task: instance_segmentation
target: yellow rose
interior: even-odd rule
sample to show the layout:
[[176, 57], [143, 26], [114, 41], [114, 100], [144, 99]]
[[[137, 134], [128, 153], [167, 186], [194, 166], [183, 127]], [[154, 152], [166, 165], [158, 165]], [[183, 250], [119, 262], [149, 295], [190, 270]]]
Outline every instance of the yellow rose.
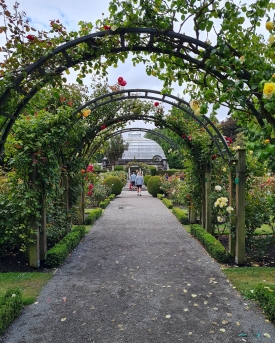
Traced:
[[264, 141], [265, 145], [266, 144], [270, 143], [270, 141], [271, 140], [267, 139], [265, 140]]
[[200, 115], [200, 105], [199, 101], [195, 100], [191, 100], [190, 102], [190, 106], [193, 111], [195, 114], [196, 115]]
[[86, 111], [82, 111], [83, 118], [84, 117], [90, 116], [89, 115], [91, 112], [91, 110], [84, 110]]
[[271, 31], [273, 28], [274, 27], [273, 22], [266, 22], [266, 29], [269, 31]]
[[272, 97], [275, 92], [275, 83], [271, 82], [269, 82], [264, 84], [263, 93], [263, 97], [269, 99]]

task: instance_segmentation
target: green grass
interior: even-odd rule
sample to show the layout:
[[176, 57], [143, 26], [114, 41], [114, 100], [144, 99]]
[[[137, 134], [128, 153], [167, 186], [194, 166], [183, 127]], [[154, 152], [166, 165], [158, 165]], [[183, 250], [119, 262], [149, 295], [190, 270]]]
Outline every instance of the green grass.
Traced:
[[52, 273], [27, 272], [23, 273], [15, 272], [10, 272], [6, 273], [0, 273], [0, 296], [4, 295], [9, 288], [15, 288], [13, 287], [19, 288], [22, 292], [23, 297], [22, 297], [24, 305], [28, 305], [33, 303], [36, 299], [40, 292], [42, 288], [52, 277]]
[[240, 293], [247, 298], [253, 298], [253, 292], [258, 283], [264, 283], [271, 284], [275, 285], [275, 268], [263, 267], [239, 267], [234, 268], [227, 268], [223, 269], [223, 272]]

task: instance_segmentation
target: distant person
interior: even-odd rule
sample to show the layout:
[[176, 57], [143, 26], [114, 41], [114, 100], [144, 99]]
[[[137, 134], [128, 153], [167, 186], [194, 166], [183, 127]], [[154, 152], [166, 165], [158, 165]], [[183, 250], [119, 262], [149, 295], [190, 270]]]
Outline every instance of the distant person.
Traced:
[[133, 171], [130, 177], [130, 188], [131, 190], [135, 189], [135, 187], [136, 175], [134, 171]]
[[141, 172], [138, 172], [138, 173], [136, 177], [135, 184], [137, 188], [137, 195], [140, 195], [141, 197], [141, 192], [142, 186], [144, 182], [144, 180]]
[[165, 172], [165, 176], [164, 174], [165, 178], [166, 182], [167, 181], [169, 177], [167, 172], [166, 174]]

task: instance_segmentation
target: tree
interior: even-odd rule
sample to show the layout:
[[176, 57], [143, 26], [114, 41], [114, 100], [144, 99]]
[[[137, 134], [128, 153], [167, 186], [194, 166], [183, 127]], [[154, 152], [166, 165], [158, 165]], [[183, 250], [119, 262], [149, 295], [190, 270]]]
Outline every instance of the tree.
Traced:
[[122, 135], [118, 135], [112, 138], [107, 142], [107, 146], [104, 152], [105, 152], [105, 155], [109, 161], [112, 165], [116, 165], [117, 162], [119, 158], [121, 158], [125, 150], [128, 150], [129, 143], [125, 143], [123, 139]]
[[231, 118], [227, 118], [227, 119], [221, 122], [220, 121], [221, 130], [224, 136], [229, 137], [234, 141], [235, 140], [238, 133], [238, 129], [239, 127], [237, 125], [237, 120], [235, 120]]

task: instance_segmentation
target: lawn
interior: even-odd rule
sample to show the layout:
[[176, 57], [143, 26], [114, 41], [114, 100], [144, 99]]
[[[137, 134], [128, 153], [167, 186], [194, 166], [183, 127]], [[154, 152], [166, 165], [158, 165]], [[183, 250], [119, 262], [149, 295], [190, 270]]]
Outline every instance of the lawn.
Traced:
[[18, 288], [22, 291], [23, 297], [22, 297], [24, 305], [28, 305], [34, 302], [41, 290], [44, 285], [50, 280], [52, 276], [51, 272], [47, 273], [31, 272], [19, 273], [21, 272], [10, 272], [6, 273], [0, 273], [0, 296], [4, 295], [8, 289], [13, 288]]
[[269, 267], [242, 267], [240, 268], [237, 267], [233, 268], [226, 268], [222, 270], [230, 281], [243, 296], [247, 298], [253, 298], [253, 293], [255, 288], [259, 283], [263, 283], [275, 285], [275, 268]]

